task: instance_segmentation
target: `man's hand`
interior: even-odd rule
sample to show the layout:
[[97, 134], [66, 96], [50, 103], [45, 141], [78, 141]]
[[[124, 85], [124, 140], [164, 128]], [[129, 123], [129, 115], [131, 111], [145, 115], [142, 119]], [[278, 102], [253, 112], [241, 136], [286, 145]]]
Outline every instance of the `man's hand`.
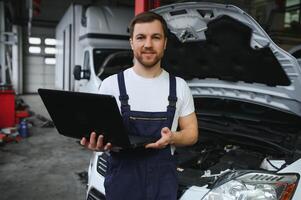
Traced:
[[147, 148], [162, 149], [166, 147], [167, 145], [171, 144], [172, 140], [172, 136], [173, 134], [171, 130], [169, 128], [165, 127], [163, 129], [162, 127], [161, 134], [161, 138], [154, 143], [152, 143], [148, 144], [144, 147]]
[[183, 117], [179, 117], [179, 123], [180, 131], [174, 132], [173, 132], [168, 128], [166, 127], [162, 128], [161, 133], [161, 137], [157, 142], [148, 144], [144, 147], [149, 148], [161, 149], [163, 148], [170, 144], [172, 145], [179, 146], [186, 146], [195, 144], [198, 140], [198, 130], [197, 119], [195, 113], [192, 113], [188, 115]]
[[103, 141], [103, 135], [99, 135], [96, 141], [96, 133], [94, 132], [92, 132], [90, 136], [90, 140], [89, 141], [84, 137], [81, 139], [80, 144], [91, 150], [96, 151], [106, 151], [111, 149], [112, 147], [111, 143], [104, 144]]

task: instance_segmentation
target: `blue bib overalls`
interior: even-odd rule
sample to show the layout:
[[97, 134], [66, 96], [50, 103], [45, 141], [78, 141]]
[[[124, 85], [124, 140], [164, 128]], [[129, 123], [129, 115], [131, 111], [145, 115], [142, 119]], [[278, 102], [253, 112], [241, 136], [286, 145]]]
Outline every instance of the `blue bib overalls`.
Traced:
[[[178, 187], [176, 171], [176, 163], [171, 153], [170, 145], [163, 149], [142, 149], [140, 150], [127, 152], [127, 151], [117, 153], [111, 152], [111, 156], [109, 156], [107, 170], [104, 183], [107, 200], [175, 200], [177, 197], [177, 191]], [[127, 94], [125, 85], [123, 72], [118, 74], [118, 81], [120, 94], [119, 98], [121, 102], [121, 110], [124, 121], [125, 124], [131, 134], [159, 138], [161, 137], [161, 128], [166, 127], [171, 128], [176, 108], [177, 97], [176, 94], [176, 80], [174, 76], [170, 75], [170, 89], [168, 98], [169, 102], [166, 112], [151, 112], [131, 111], [130, 106], [128, 103], [129, 96]]]

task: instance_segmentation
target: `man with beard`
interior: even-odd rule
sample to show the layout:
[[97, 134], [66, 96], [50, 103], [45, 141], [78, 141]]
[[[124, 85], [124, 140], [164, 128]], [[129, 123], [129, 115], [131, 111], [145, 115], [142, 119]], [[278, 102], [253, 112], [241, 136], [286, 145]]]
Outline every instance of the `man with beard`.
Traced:
[[[198, 129], [193, 100], [190, 90], [185, 81], [179, 77], [175, 77], [164, 70], [161, 66], [161, 62], [167, 42], [167, 24], [161, 16], [151, 12], [146, 12], [138, 15], [132, 20], [129, 27], [130, 33], [130, 42], [134, 56], [134, 66], [118, 74], [109, 77], [103, 81], [100, 89], [100, 93], [114, 95], [117, 100], [119, 106], [126, 126], [131, 134], [142, 136], [159, 138], [156, 142], [147, 144], [144, 149], [118, 152], [110, 151], [105, 179], [106, 200], [129, 199], [134, 200], [153, 199], [151, 200], [160, 199], [169, 200], [177, 198], [177, 189], [176, 164], [173, 155], [175, 146], [185, 146], [194, 144], [197, 140], [198, 136]], [[112, 150], [112, 144], [103, 144], [103, 136], [96, 137], [96, 133], [91, 133], [90, 140], [82, 139], [81, 144], [86, 146], [92, 150], [99, 151]], [[178, 124], [179, 128], [177, 132]]]

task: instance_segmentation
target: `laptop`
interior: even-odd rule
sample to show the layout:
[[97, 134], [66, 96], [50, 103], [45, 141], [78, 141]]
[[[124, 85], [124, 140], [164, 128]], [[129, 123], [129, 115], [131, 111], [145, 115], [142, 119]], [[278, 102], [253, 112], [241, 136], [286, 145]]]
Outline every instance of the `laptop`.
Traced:
[[104, 137], [104, 143], [110, 142], [114, 147], [118, 147], [122, 149], [129, 149], [143, 147], [149, 143], [155, 142], [158, 138], [151, 138], [133, 135], [129, 134], [123, 123], [123, 120], [119, 110], [118, 105], [114, 96], [110, 95], [94, 94], [90, 93], [74, 92], [57, 90], [47, 89], [38, 89], [38, 92], [59, 134], [69, 137], [80, 139], [85, 136], [89, 141], [90, 133], [94, 131], [97, 135], [102, 134]]

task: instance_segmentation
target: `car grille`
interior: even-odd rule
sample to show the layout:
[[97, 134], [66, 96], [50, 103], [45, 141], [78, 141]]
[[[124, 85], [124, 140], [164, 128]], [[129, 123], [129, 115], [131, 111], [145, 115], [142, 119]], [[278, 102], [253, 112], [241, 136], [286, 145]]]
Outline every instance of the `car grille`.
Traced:
[[105, 198], [106, 200], [105, 195], [93, 188], [92, 188], [89, 193], [87, 199], [88, 200], [105, 200]]
[[97, 165], [97, 172], [103, 176], [105, 176], [105, 175], [107, 168], [107, 163], [108, 155], [105, 153], [101, 154], [103, 155], [98, 156]]

